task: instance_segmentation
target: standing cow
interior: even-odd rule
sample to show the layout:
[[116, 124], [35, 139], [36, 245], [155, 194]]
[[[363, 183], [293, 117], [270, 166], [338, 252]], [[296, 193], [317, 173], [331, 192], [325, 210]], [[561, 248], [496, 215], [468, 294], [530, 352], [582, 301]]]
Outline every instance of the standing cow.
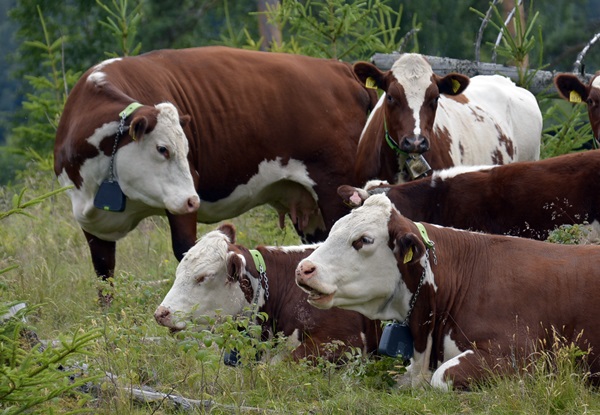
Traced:
[[[206, 47], [178, 50], [161, 50], [134, 57], [110, 59], [89, 69], [74, 87], [68, 98], [58, 127], [54, 152], [56, 174], [63, 185], [75, 185], [69, 192], [75, 217], [86, 235], [96, 273], [104, 279], [114, 275], [116, 242], [134, 228], [144, 217], [164, 213], [168, 216], [175, 255], [179, 259], [196, 241], [196, 221], [209, 223], [236, 216], [258, 205], [269, 204], [279, 212], [281, 224], [288, 213], [297, 230], [309, 240], [323, 240], [331, 225], [347, 211], [337, 200], [335, 190], [340, 184], [353, 182], [352, 168], [359, 136], [377, 96], [356, 79], [350, 64], [295, 55], [248, 51], [219, 47]], [[123, 204], [111, 189], [93, 206], [101, 182], [114, 177], [128, 200]]]
[[522, 238], [476, 233], [410, 221], [399, 213], [385, 195], [373, 195], [362, 206], [336, 222], [325, 242], [299, 264], [296, 273], [296, 281], [309, 295], [309, 303], [321, 309], [336, 307], [357, 311], [372, 319], [394, 319], [407, 324], [413, 343], [413, 356], [407, 373], [413, 387], [428, 382], [440, 389], [467, 389], [493, 373], [507, 374], [526, 363], [536, 351], [549, 348], [557, 341], [573, 344], [589, 354], [587, 358], [593, 377], [600, 371], [600, 321], [597, 317], [600, 312], [600, 247], [591, 245], [560, 245]]
[[[158, 323], [173, 330], [181, 330], [187, 326], [186, 319], [192, 318], [202, 323], [201, 317], [234, 316], [243, 314], [245, 309], [256, 307], [256, 312], [266, 313], [269, 318], [262, 323], [264, 341], [279, 332], [285, 335], [293, 345], [292, 358], [296, 360], [321, 356], [336, 362], [351, 345], [368, 353], [376, 352], [380, 331], [380, 322], [370, 320], [355, 312], [337, 309], [329, 311], [318, 310], [308, 305], [307, 295], [295, 285], [294, 274], [297, 264], [314, 250], [317, 245], [278, 247], [259, 246], [255, 251], [235, 243], [235, 227], [226, 224], [202, 237], [185, 255], [178, 267], [175, 282], [154, 314]], [[342, 341], [345, 346], [334, 350], [328, 349], [325, 344]]]
[[560, 225], [590, 223], [600, 235], [600, 150], [592, 150], [535, 161], [513, 163], [499, 166], [460, 166], [435, 172], [429, 177], [396, 185], [382, 184], [377, 181], [368, 182], [364, 189], [346, 185], [340, 186], [338, 192], [346, 204], [353, 207], [360, 206], [364, 200], [372, 194], [385, 193], [401, 213], [412, 220], [458, 228], [497, 234], [505, 234], [545, 240], [550, 232]]
[[[461, 165], [502, 164], [518, 161], [539, 159], [542, 117], [536, 98], [527, 90], [517, 87], [507, 78], [498, 75], [469, 77], [455, 73], [441, 77], [434, 73], [430, 65], [421, 54], [403, 54], [393, 65], [390, 71], [382, 72], [371, 63], [359, 62], [354, 65], [355, 74], [367, 85], [377, 87], [385, 92], [370, 115], [359, 142], [355, 167], [356, 178], [360, 186], [370, 179], [379, 179], [394, 183], [407, 181], [426, 174], [428, 165], [435, 170]], [[428, 163], [423, 163], [417, 155], [423, 155]]]
[[556, 75], [554, 79], [554, 83], [561, 97], [573, 103], [584, 103], [587, 105], [589, 118], [592, 128], [593, 135], [596, 140], [600, 140], [600, 71], [593, 76], [588, 85], [583, 84], [575, 74], [563, 73]]

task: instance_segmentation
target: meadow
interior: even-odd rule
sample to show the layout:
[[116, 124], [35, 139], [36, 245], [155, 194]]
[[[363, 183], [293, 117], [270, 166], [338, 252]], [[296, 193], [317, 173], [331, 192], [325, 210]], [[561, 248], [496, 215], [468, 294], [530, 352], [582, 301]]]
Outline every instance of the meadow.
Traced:
[[[527, 371], [517, 371], [509, 378], [497, 378], [471, 392], [441, 392], [427, 388], [400, 390], [393, 384], [393, 376], [403, 371], [401, 361], [349, 353], [346, 365], [336, 366], [324, 361], [295, 363], [287, 361], [271, 364], [251, 358], [255, 349], [281, 348], [273, 344], [261, 345], [251, 338], [239, 335], [236, 323], [232, 320], [208, 330], [197, 328], [173, 335], [154, 321], [153, 313], [170, 287], [178, 264], [172, 255], [167, 220], [162, 217], [148, 218], [118, 244], [116, 276], [113, 287], [99, 282], [95, 276], [83, 236], [71, 213], [68, 195], [62, 193], [25, 210], [28, 215], [15, 214], [0, 221], [0, 269], [17, 266], [0, 275], [0, 293], [3, 303], [22, 302], [26, 304], [23, 327], [32, 331], [51, 349], [90, 333], [93, 337], [51, 369], [68, 383], [67, 373], [83, 386], [69, 389], [30, 409], [36, 413], [154, 414], [194, 413], [401, 414], [567, 414], [600, 413], [600, 395], [586, 384], [587, 373], [576, 365], [576, 358], [581, 352], [568, 345], [558, 345], [552, 353], [542, 353], [533, 359]], [[237, 226], [239, 242], [249, 247], [261, 244], [288, 245], [300, 242], [291, 225], [279, 230], [274, 210], [262, 206], [230, 221]], [[51, 172], [31, 169], [25, 182], [25, 200], [58, 187]], [[244, 363], [236, 368], [223, 365], [223, 353], [233, 345], [240, 350]], [[0, 211], [10, 210], [17, 190], [3, 187], [0, 191]], [[98, 289], [112, 291], [114, 302], [107, 309], [98, 303]], [[18, 406], [0, 397], [0, 413], [19, 413]], [[215, 228], [218, 224], [200, 224], [198, 236]], [[143, 400], [138, 397], [143, 389], [159, 393]], [[33, 389], [42, 396], [53, 391], [45, 387]], [[165, 395], [176, 395], [190, 400], [167, 399]]]

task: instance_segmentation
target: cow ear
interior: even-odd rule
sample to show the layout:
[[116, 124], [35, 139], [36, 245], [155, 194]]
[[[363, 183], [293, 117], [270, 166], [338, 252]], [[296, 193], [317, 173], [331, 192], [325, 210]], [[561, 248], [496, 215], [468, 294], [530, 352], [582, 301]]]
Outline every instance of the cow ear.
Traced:
[[342, 202], [351, 208], [355, 208], [361, 206], [363, 203], [369, 196], [368, 192], [362, 189], [358, 188], [348, 185], [340, 185], [337, 190], [338, 195], [342, 198]]
[[244, 272], [244, 262], [241, 255], [239, 255], [234, 252], [229, 252], [227, 255], [227, 278], [229, 282], [234, 282], [239, 281]]
[[406, 233], [395, 239], [395, 251], [397, 258], [397, 260], [405, 264], [413, 264], [418, 262], [425, 253], [426, 249], [420, 237], [413, 233]]
[[554, 79], [554, 83], [559, 94], [562, 98], [570, 102], [575, 103], [583, 102], [587, 101], [588, 95], [588, 87], [582, 83], [576, 75], [572, 74], [558, 74]]
[[462, 93], [466, 89], [469, 84], [470, 80], [467, 76], [461, 74], [455, 73], [451, 73], [443, 77], [438, 77], [437, 81], [438, 89], [441, 94], [450, 95], [457, 95]]
[[129, 126], [129, 134], [134, 141], [138, 140], [142, 138], [144, 134], [150, 133], [154, 128], [156, 123], [156, 119], [153, 123], [146, 116], [138, 115], [133, 118]]
[[230, 242], [230, 243], [235, 244], [236, 242], [236, 230], [235, 226], [231, 223], [224, 223], [224, 224], [219, 225], [218, 230], [227, 236]]
[[181, 127], [184, 128], [188, 125], [191, 120], [191, 116], [189, 115], [181, 115], [179, 119]]
[[377, 89], [377, 88], [385, 90], [385, 74], [379, 70], [376, 66], [370, 63], [366, 62], [358, 62], [353, 65], [353, 70], [355, 74], [362, 83], [368, 88]]

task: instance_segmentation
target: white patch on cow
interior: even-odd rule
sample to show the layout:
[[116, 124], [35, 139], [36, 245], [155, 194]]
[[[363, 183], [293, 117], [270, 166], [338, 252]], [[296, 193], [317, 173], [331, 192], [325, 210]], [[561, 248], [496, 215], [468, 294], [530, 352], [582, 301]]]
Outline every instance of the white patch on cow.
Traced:
[[462, 174], [474, 172], [487, 171], [497, 167], [497, 165], [479, 165], [471, 166], [459, 165], [447, 169], [434, 171], [431, 177], [431, 187], [435, 187], [437, 181], [444, 181], [455, 177]]
[[95, 66], [86, 81], [98, 86], [104, 85], [106, 82], [106, 73], [102, 72], [103, 68], [110, 64], [121, 60], [123, 58], [112, 58], [104, 61], [100, 63]]
[[392, 66], [391, 71], [396, 79], [403, 87], [409, 108], [412, 110], [415, 122], [415, 128], [413, 132], [416, 136], [421, 133], [420, 124], [420, 110], [424, 103], [426, 90], [431, 85], [433, 73], [432, 68], [422, 55], [418, 54], [403, 54]]
[[[227, 267], [227, 259], [229, 255], [238, 255], [228, 251], [228, 239], [225, 234], [217, 230], [208, 233], [199, 240], [186, 254], [177, 268], [175, 281], [160, 305], [166, 308], [174, 314], [173, 324], [180, 323], [184, 325], [183, 320], [190, 317], [198, 320], [203, 316], [216, 317], [218, 309], [222, 315], [237, 315], [243, 312], [244, 308], [249, 305], [241, 289], [238, 281], [233, 282], [228, 278]], [[245, 269], [245, 257], [239, 256], [243, 263]], [[200, 320], [201, 324], [206, 322]]]
[[600, 76], [596, 76], [592, 83], [592, 87], [600, 89]]
[[382, 107], [385, 100], [385, 94], [381, 96], [373, 109], [370, 113], [368, 117], [360, 137], [359, 140], [359, 144], [362, 139], [368, 127], [372, 121], [373, 117], [374, 119], [374, 114]]
[[301, 161], [290, 159], [285, 165], [279, 157], [274, 160], [264, 160], [259, 164], [257, 173], [249, 179], [247, 183], [240, 185], [227, 197], [215, 202], [202, 201], [198, 213], [198, 221], [205, 223], [212, 223], [236, 216], [257, 206], [267, 203], [279, 211], [287, 211], [290, 203], [310, 207], [315, 214], [309, 223], [308, 228], [304, 228], [305, 232], [310, 233], [319, 228], [324, 229], [324, 223], [317, 205], [318, 197], [314, 189], [316, 183], [310, 177], [305, 164]]
[[[451, 368], [460, 364], [460, 359], [464, 357], [474, 353], [472, 350], [466, 350], [452, 358], [445, 361], [434, 373], [431, 379], [431, 386], [444, 391], [448, 391], [452, 389], [452, 382], [445, 379], [446, 372]], [[444, 345], [446, 345], [446, 341], [444, 341]]]
[[415, 350], [410, 364], [407, 368], [407, 373], [409, 376], [412, 388], [429, 384], [432, 374], [431, 370], [429, 368], [431, 351], [433, 340], [430, 332], [427, 338], [426, 348], [423, 353], [420, 353]]
[[308, 250], [313, 250], [317, 248], [321, 243], [316, 243], [314, 244], [309, 244], [290, 246], [264, 246], [267, 250], [275, 252], [292, 253], [302, 253]]

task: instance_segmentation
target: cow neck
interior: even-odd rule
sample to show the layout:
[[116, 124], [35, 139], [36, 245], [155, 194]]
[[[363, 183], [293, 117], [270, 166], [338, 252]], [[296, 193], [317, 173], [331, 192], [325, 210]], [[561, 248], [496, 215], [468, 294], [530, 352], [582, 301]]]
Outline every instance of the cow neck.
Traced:
[[433, 261], [437, 266], [437, 258], [435, 252], [435, 245], [433, 241], [429, 239], [427, 232], [424, 226], [419, 222], [415, 222], [420, 234], [423, 241], [426, 247], [425, 258], [426, 262], [418, 285], [415, 291], [412, 295], [409, 303], [409, 307], [408, 311], [404, 320], [401, 324], [404, 326], [408, 326], [410, 317], [416, 303], [417, 298], [421, 289], [424, 284], [426, 276], [426, 272], [429, 264], [429, 269], [431, 266], [429, 260], [429, 252], [431, 251], [433, 255]]
[[138, 102], [132, 102], [123, 110], [119, 114], [120, 119], [118, 129], [116, 133], [110, 160], [109, 169], [109, 177], [108, 181], [113, 183], [114, 179], [114, 160], [116, 153], [118, 145], [119, 139], [122, 137], [125, 130], [125, 122], [126, 118], [130, 116], [134, 111], [143, 105]]
[[258, 278], [255, 278], [251, 273], [247, 273], [248, 278], [252, 291], [251, 293], [245, 293], [246, 297], [251, 299], [250, 310], [249, 314], [253, 319], [255, 318], [259, 308], [258, 304], [262, 292], [264, 291], [265, 303], [269, 297], [269, 285], [266, 273], [266, 265], [262, 255], [257, 249], [250, 249], [248, 250], [252, 257], [257, 271], [258, 271]]

